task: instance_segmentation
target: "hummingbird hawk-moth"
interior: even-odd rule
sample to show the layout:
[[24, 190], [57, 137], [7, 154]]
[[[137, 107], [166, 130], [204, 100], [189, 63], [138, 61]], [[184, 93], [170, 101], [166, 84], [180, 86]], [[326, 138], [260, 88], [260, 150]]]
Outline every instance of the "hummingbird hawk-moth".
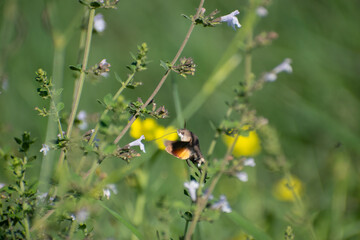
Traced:
[[166, 148], [165, 150], [170, 154], [180, 159], [187, 160], [185, 161], [190, 161], [195, 164], [199, 167], [204, 163], [205, 163], [205, 160], [201, 152], [198, 138], [195, 134], [190, 131], [186, 129], [178, 129], [177, 133], [181, 140], [177, 141], [165, 141], [164, 144]]

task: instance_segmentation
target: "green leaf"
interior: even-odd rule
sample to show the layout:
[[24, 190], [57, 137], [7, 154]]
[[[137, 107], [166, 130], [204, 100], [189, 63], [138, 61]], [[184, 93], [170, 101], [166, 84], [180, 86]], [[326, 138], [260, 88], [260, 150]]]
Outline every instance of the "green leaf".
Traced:
[[101, 4], [99, 2], [95, 1], [93, 2], [91, 2], [90, 5], [92, 8], [97, 8], [101, 7]]
[[253, 236], [255, 240], [256, 239], [267, 240], [271, 240], [273, 239], [266, 234], [266, 233], [261, 230], [247, 219], [244, 218], [244, 217], [233, 211], [230, 213], [225, 215], [227, 216], [234, 222], [239, 225], [239, 226], [242, 230], [248, 234]]
[[81, 66], [82, 65], [75, 65], [77, 66], [71, 65], [70, 64], [69, 68], [74, 71], [78, 71], [81, 72], [82, 71]]
[[118, 82], [123, 83], [123, 82], [119, 75], [115, 72], [115, 78]]
[[15, 137], [14, 136], [14, 140], [15, 140], [17, 144], [21, 144], [22, 142], [19, 138]]
[[165, 61], [160, 60], [160, 66], [162, 66], [166, 71], [169, 70], [169, 66], [168, 63], [164, 62]]
[[59, 102], [56, 106], [56, 111], [59, 112], [63, 109], [64, 109], [64, 103], [63, 102]]
[[99, 201], [99, 204], [105, 209], [118, 220], [123, 224], [139, 239], [143, 239], [143, 237], [142, 235], [135, 226], [134, 226], [128, 221], [117, 213], [106, 206], [103, 202]]
[[112, 93], [111, 95], [110, 93], [108, 94], [104, 97], [104, 102], [106, 106], [113, 106], [114, 104]]

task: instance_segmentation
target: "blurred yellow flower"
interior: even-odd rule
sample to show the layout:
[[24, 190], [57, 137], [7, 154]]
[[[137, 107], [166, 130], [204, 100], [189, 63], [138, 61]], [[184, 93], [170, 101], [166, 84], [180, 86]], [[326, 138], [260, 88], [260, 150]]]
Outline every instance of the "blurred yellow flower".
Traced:
[[294, 176], [290, 176], [290, 178], [289, 179], [284, 177], [276, 183], [273, 189], [273, 194], [278, 200], [291, 202], [295, 201], [296, 197], [301, 197], [303, 194], [303, 184], [300, 179]]
[[[136, 139], [138, 138], [142, 135], [144, 135], [146, 141], [150, 141], [155, 140], [156, 144], [158, 145], [159, 149], [164, 150], [165, 148], [164, 144], [162, 143], [166, 140], [170, 140], [172, 141], [177, 139], [176, 129], [172, 126], [170, 126], [166, 128], [164, 126], [157, 124], [157, 123], [154, 119], [150, 118], [148, 118], [144, 120], [142, 120], [138, 118], [134, 122], [131, 127], [130, 132], [130, 136]], [[167, 134], [168, 134], [170, 135], [165, 136], [163, 136]], [[173, 133], [175, 134], [170, 134], [169, 133]]]
[[[239, 136], [236, 142], [232, 153], [235, 157], [242, 156], [252, 156], [256, 155], [261, 151], [260, 140], [255, 130], [251, 131], [249, 131], [249, 135], [247, 136]], [[229, 147], [233, 144], [235, 138], [231, 136], [225, 135], [224, 134], [223, 139], [226, 145]], [[249, 126], [245, 126], [241, 129], [245, 130], [249, 128]]]
[[143, 135], [145, 136], [145, 140], [148, 141], [155, 139], [154, 130], [157, 126], [157, 124], [155, 120], [151, 118], [148, 118], [144, 120], [137, 118], [131, 126], [130, 132], [130, 136], [136, 139]]
[[[158, 126], [155, 130], [155, 138], [160, 138], [154, 141], [156, 142], [156, 143], [161, 150], [165, 150], [164, 141], [167, 140], [173, 141], [177, 139], [178, 137], [176, 130], [173, 126], [170, 126], [166, 128], [162, 126]], [[174, 134], [171, 134], [172, 133]], [[170, 135], [167, 135], [168, 134]]]

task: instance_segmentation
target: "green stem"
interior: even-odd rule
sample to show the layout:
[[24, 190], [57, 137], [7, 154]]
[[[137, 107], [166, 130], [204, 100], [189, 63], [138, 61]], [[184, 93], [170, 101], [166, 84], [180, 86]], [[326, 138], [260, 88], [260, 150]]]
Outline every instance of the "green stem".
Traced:
[[24, 222], [25, 232], [26, 240], [31, 240], [30, 232], [29, 227], [29, 223], [27, 217], [24, 219]]
[[184, 237], [186, 235], [188, 228], [189, 222], [187, 219], [186, 222], [184, 232]]
[[[141, 111], [146, 108], [149, 104], [154, 98], [161, 88], [171, 71], [171, 69], [168, 69], [153, 92], [147, 100], [137, 112], [136, 112], [128, 123], [120, 133], [114, 141], [114, 144], [117, 144], [120, 140], [125, 134], [136, 119]], [[193, 22], [192, 23], [177, 53], [173, 59], [171, 63], [172, 67], [177, 61], [184, 49], [196, 24], [197, 23]], [[194, 18], [196, 19], [199, 15], [205, 0], [200, 0], [200, 3]]]
[[245, 64], [245, 78], [246, 90], [250, 89], [252, 84], [253, 77], [252, 76], [252, 48], [251, 50], [253, 43], [253, 31], [254, 30], [250, 29], [246, 38], [247, 38], [246, 48], [245, 59], [244, 66]]
[[[72, 110], [69, 117], [68, 126], [66, 133], [67, 138], [70, 138], [72, 131], [74, 121], [79, 104], [82, 91], [86, 73], [86, 71], [88, 60], [90, 49], [92, 33], [93, 29], [93, 25], [95, 13], [95, 9], [90, 9], [88, 24], [86, 39], [84, 52], [84, 56], [83, 58], [81, 72], [78, 81], [78, 86], [76, 90], [75, 88], [74, 102], [73, 100]], [[62, 150], [60, 156], [58, 165], [62, 167], [65, 156], [65, 150]]]
[[[113, 99], [113, 101], [116, 101], [128, 84], [133, 80], [135, 73], [133, 73], [129, 75], [126, 81], [122, 85], [114, 96]], [[92, 144], [98, 131], [100, 127], [100, 122], [102, 118], [106, 116], [106, 115], [109, 111], [109, 109], [105, 109], [103, 113], [102, 113], [100, 118], [97, 124], [94, 129], [94, 133], [91, 136], [89, 143]]]
[[[207, 192], [204, 196], [200, 196], [197, 200], [194, 217], [188, 230], [185, 236], [185, 240], [190, 240], [192, 235], [194, 232], [196, 228], [196, 226], [200, 218], [202, 212], [206, 206], [208, 201], [209, 196], [211, 195], [214, 190], [216, 185], [220, 179], [225, 170], [225, 168], [228, 162], [227, 158], [228, 159], [234, 148], [237, 140], [239, 136], [239, 134], [237, 134], [232, 144], [228, 149], [223, 159], [220, 171], [218, 171], [210, 185]], [[203, 172], [202, 175], [206, 175]]]

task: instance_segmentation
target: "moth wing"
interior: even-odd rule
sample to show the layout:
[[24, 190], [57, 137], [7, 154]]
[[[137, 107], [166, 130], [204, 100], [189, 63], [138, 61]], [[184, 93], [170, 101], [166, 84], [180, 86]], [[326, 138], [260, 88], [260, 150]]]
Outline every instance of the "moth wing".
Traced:
[[164, 144], [166, 148], [165, 149], [168, 153], [180, 159], [181, 159], [185, 160], [190, 158], [191, 154], [192, 153], [190, 147], [189, 149], [189, 144], [188, 142], [176, 141], [165, 141]]

